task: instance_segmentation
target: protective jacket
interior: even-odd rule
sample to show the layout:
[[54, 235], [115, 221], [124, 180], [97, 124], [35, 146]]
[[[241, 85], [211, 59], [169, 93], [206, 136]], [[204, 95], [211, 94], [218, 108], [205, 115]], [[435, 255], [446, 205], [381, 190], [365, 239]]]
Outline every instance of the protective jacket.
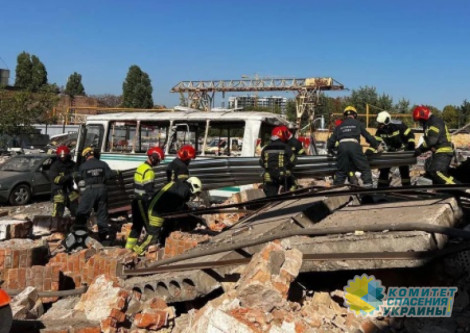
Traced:
[[409, 150], [415, 150], [415, 142], [414, 135], [410, 129], [404, 124], [400, 121], [391, 121], [390, 123], [384, 126], [377, 129], [375, 137], [378, 142], [384, 142], [388, 151], [396, 151], [404, 149]]
[[85, 182], [86, 187], [87, 186], [99, 184], [105, 184], [106, 180], [111, 179], [117, 175], [109, 168], [108, 164], [96, 158], [92, 158], [80, 165], [78, 177]]
[[287, 140], [287, 143], [291, 148], [293, 152], [296, 156], [305, 155], [305, 152], [303, 144], [297, 139], [293, 136], [291, 136], [291, 138]]
[[260, 160], [260, 165], [264, 168], [265, 172], [265, 181], [269, 181], [275, 179], [279, 179], [283, 177], [291, 174], [291, 169], [295, 166], [296, 160], [296, 156], [293, 152], [290, 146], [280, 140], [276, 140], [270, 142], [267, 146], [262, 149]]
[[140, 165], [136, 170], [134, 174], [134, 191], [136, 198], [141, 200], [148, 201], [152, 198], [155, 192], [154, 182], [155, 178], [155, 173], [151, 165], [147, 161]]
[[330, 151], [334, 149], [337, 141], [341, 144], [343, 142], [352, 142], [360, 144], [360, 136], [362, 135], [370, 145], [372, 148], [377, 149], [378, 143], [376, 139], [372, 135], [368, 133], [363, 124], [356, 119], [350, 118], [346, 118], [340, 125], [336, 127], [333, 133], [329, 138], [327, 142], [327, 149]]
[[186, 162], [182, 160], [179, 158], [175, 158], [173, 161], [168, 164], [166, 172], [167, 176], [167, 182], [173, 182], [179, 180], [185, 180], [189, 178], [189, 167], [188, 169], [189, 160]]
[[150, 203], [149, 208], [149, 222], [151, 226], [159, 227], [164, 223], [164, 219], [160, 217], [161, 214], [180, 210], [184, 208], [185, 203], [189, 201], [191, 194], [189, 184], [184, 181], [178, 181], [174, 182], [171, 182], [167, 184], [155, 194]]
[[424, 123], [423, 127], [424, 133], [424, 141], [421, 146], [416, 149], [421, 152], [431, 150], [436, 154], [442, 153], [452, 155], [453, 153], [450, 134], [445, 123], [442, 119], [435, 116], [431, 115], [428, 120]]
[[51, 188], [53, 194], [57, 192], [57, 190], [61, 190], [65, 193], [70, 193], [73, 189], [73, 175], [76, 170], [76, 166], [75, 162], [69, 159], [63, 162], [60, 158], [57, 158], [52, 164], [49, 171], [49, 175], [52, 183]]

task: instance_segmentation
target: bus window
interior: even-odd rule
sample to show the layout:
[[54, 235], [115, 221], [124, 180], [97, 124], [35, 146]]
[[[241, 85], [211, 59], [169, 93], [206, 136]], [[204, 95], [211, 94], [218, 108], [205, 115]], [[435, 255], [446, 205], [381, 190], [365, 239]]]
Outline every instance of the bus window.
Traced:
[[200, 139], [204, 134], [205, 123], [176, 123], [172, 128], [170, 134], [171, 138], [170, 139], [169, 153], [174, 154], [184, 145], [192, 145], [196, 150], [198, 155], [200, 152], [200, 148], [199, 143]]
[[133, 151], [133, 148], [136, 131], [136, 122], [110, 122], [110, 126], [107, 144], [106, 151], [109, 152], [118, 152], [129, 153]]
[[206, 143], [205, 154], [209, 155], [224, 156], [239, 156], [241, 153], [241, 145], [245, 124], [244, 122], [220, 122], [215, 121], [211, 122]]
[[95, 148], [100, 149], [103, 141], [104, 131], [104, 129], [102, 125], [96, 125], [92, 124], [94, 125], [87, 125], [87, 132], [84, 144], [84, 147], [91, 147]]
[[142, 153], [146, 152], [149, 148], [157, 146], [164, 149], [167, 140], [168, 132], [169, 122], [165, 123], [154, 123], [142, 122], [140, 126], [140, 142], [138, 142], [135, 151], [138, 153]]

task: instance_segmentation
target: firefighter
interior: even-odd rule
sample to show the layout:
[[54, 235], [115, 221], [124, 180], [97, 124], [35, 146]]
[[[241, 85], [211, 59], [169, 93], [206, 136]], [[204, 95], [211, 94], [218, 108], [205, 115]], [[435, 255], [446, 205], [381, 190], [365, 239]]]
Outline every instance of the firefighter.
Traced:
[[271, 139], [268, 145], [263, 148], [261, 152], [260, 163], [264, 170], [263, 175], [263, 190], [267, 197], [274, 196], [278, 194], [281, 186], [283, 186], [285, 192], [294, 189], [295, 189], [295, 179], [292, 174], [292, 170], [296, 162], [296, 156], [293, 152], [290, 146], [286, 144], [287, 138], [285, 137], [281, 126], [273, 128]]
[[85, 160], [80, 166], [78, 171], [79, 185], [81, 192], [81, 196], [77, 211], [77, 215], [74, 227], [76, 229], [87, 230], [86, 223], [93, 209], [97, 217], [98, 231], [98, 239], [105, 245], [110, 245], [113, 241], [115, 236], [108, 224], [108, 194], [107, 187], [105, 183], [106, 181], [119, 175], [119, 171], [113, 171], [109, 168], [108, 164], [95, 157], [95, 153], [93, 147], [87, 147], [82, 152], [82, 156]]
[[[378, 127], [375, 136], [377, 141], [384, 144], [386, 151], [391, 152], [404, 151], [402, 150], [415, 151], [415, 142], [414, 135], [408, 127], [400, 121], [391, 119], [391, 115], [386, 111], [382, 111], [377, 116]], [[379, 170], [380, 172], [378, 182], [378, 187], [388, 187], [390, 183], [389, 176], [390, 168], [383, 168]], [[408, 165], [404, 166], [400, 166], [399, 169], [402, 186], [411, 186], [410, 177], [410, 170]]]
[[415, 122], [419, 122], [422, 126], [424, 132], [423, 137], [424, 141], [415, 151], [415, 156], [418, 156], [429, 150], [432, 151], [431, 163], [426, 164], [426, 171], [431, 178], [434, 184], [455, 184], [459, 182], [449, 175], [449, 166], [453, 155], [453, 151], [450, 134], [444, 121], [433, 114], [428, 107], [421, 105], [414, 108], [413, 113], [413, 118]]
[[165, 219], [160, 215], [167, 213], [182, 210], [191, 197], [196, 195], [202, 191], [202, 184], [198, 177], [189, 177], [188, 179], [172, 181], [167, 184], [156, 193], [151, 200], [148, 210], [148, 215], [149, 223], [146, 230], [147, 234], [141, 243], [133, 247], [133, 250], [140, 255], [144, 254], [144, 253], [150, 245], [159, 243], [159, 237], [164, 227]]
[[12, 326], [13, 321], [12, 312], [10, 304], [11, 300], [10, 296], [3, 290], [0, 287], [0, 333], [9, 333]]
[[372, 135], [368, 133], [363, 124], [357, 120], [357, 110], [352, 106], [347, 106], [343, 111], [344, 119], [340, 125], [336, 127], [333, 133], [329, 138], [327, 142], [327, 149], [329, 154], [333, 155], [336, 142], [339, 142], [337, 156], [337, 171], [334, 178], [334, 184], [339, 185], [344, 184], [349, 172], [355, 170], [360, 172], [364, 187], [373, 187], [372, 178], [370, 166], [368, 161], [362, 150], [360, 143], [361, 134], [371, 146], [374, 152], [378, 147], [378, 143]]
[[66, 207], [68, 208], [72, 217], [75, 217], [77, 210], [79, 193], [74, 190], [74, 180], [73, 178], [76, 171], [76, 167], [75, 162], [71, 160], [70, 149], [64, 145], [58, 147], [56, 151], [57, 159], [52, 164], [49, 171], [49, 175], [51, 180], [51, 189], [53, 205], [52, 217], [59, 218], [63, 217]]
[[148, 209], [150, 201], [156, 191], [155, 186], [155, 174], [153, 167], [157, 166], [164, 158], [164, 151], [159, 147], [152, 147], [147, 152], [147, 160], [137, 168], [134, 174], [134, 193], [135, 197], [132, 201], [132, 215], [133, 223], [132, 228], [126, 243], [125, 248], [132, 250], [137, 243], [144, 226], [147, 233], [149, 229], [148, 216]]
[[280, 126], [283, 132], [283, 135], [286, 141], [286, 142], [291, 148], [293, 152], [297, 157], [299, 156], [306, 155], [306, 153], [303, 144], [294, 136], [292, 132], [287, 126], [283, 125], [281, 126]]
[[[356, 176], [355, 171], [351, 170], [349, 170], [347, 179], [349, 183], [349, 184], [357, 186], [359, 183], [358, 179]], [[337, 142], [336, 140], [334, 149], [332, 152], [331, 149], [328, 153], [328, 155], [332, 157], [333, 156], [337, 155], [337, 151], [339, 144], [338, 140]], [[343, 119], [336, 119], [334, 123], [334, 128], [338, 127], [343, 121]]]
[[190, 161], [196, 157], [196, 151], [193, 146], [189, 145], [184, 145], [179, 149], [177, 153], [177, 157], [173, 161], [168, 164], [166, 172], [167, 176], [167, 182], [170, 182], [178, 180], [185, 180], [189, 178], [189, 168]]

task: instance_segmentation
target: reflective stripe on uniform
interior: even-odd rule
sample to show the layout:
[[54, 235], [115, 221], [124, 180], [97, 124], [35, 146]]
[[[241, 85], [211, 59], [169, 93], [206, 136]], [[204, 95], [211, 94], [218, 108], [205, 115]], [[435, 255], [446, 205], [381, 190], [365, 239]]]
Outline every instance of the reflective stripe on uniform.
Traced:
[[70, 201], [74, 201], [78, 199], [79, 197], [79, 193], [76, 191], [72, 191], [69, 195], [69, 199]]
[[189, 178], [189, 175], [187, 174], [181, 174], [176, 177], [180, 180], [185, 180]]
[[453, 153], [453, 149], [450, 147], [440, 147], [442, 148], [438, 148], [435, 152], [436, 153]]
[[62, 176], [58, 175], [60, 176], [56, 176], [54, 179], [54, 183], [56, 184], [60, 184], [60, 182], [62, 178]]
[[445, 176], [442, 172], [438, 171], [436, 173], [438, 177], [445, 181], [445, 184], [455, 184], [454, 179], [452, 176], [448, 177]]
[[55, 203], [63, 203], [65, 202], [65, 198], [63, 194], [56, 194], [55, 196], [54, 194], [53, 201]]
[[438, 128], [434, 126], [430, 126], [428, 129], [428, 131], [433, 131], [437, 133], [441, 132], [440, 131], [439, 128]]
[[137, 253], [138, 255], [142, 255], [145, 251], [146, 247], [149, 245], [153, 238], [153, 236], [149, 234], [148, 233], [143, 243], [138, 246], [137, 245], [133, 247], [133, 251]]
[[135, 238], [128, 237], [127, 242], [126, 240], [125, 248], [128, 249], [133, 250], [134, 246], [137, 244], [138, 240], [139, 239]]
[[159, 227], [163, 225], [164, 219], [158, 216], [154, 216], [153, 213], [153, 207], [156, 203], [161, 197], [174, 183], [175, 182], [170, 182], [163, 187], [152, 200], [149, 206], [148, 212], [149, 220], [149, 225]]
[[404, 136], [407, 136], [411, 131], [411, 129], [407, 128], [404, 132]]

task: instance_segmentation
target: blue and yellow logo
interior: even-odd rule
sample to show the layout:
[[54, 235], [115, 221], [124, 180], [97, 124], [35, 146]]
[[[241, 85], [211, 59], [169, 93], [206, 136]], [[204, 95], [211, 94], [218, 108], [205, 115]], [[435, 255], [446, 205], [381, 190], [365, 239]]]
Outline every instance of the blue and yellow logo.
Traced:
[[348, 285], [344, 287], [345, 295], [344, 294], [345, 306], [347, 307], [357, 315], [361, 315], [365, 316], [374, 315], [376, 311], [378, 311], [383, 302], [385, 294], [380, 280], [377, 280], [373, 275], [369, 276], [366, 273], [361, 276], [355, 276], [353, 280], [348, 280]]

